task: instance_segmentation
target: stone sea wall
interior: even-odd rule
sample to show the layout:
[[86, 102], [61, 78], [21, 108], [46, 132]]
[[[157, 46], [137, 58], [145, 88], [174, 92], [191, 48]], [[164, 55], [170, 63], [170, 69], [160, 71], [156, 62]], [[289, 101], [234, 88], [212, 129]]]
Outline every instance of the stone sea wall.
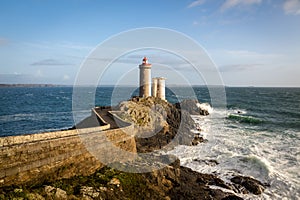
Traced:
[[[41, 182], [46, 180], [50, 181], [59, 178], [68, 178], [77, 175], [88, 175], [92, 173], [96, 170], [104, 166], [104, 164], [94, 157], [95, 153], [91, 154], [89, 150], [90, 146], [96, 147], [102, 144], [109, 142], [118, 148], [130, 152], [136, 152], [136, 144], [133, 136], [126, 134], [133, 131], [133, 124], [125, 127], [114, 129], [102, 130], [107, 128], [102, 126], [91, 128], [69, 130], [18, 136], [12, 136], [0, 138], [0, 186], [13, 185], [40, 181]], [[105, 157], [109, 152], [102, 145], [102, 148], [98, 148], [96, 154]]]

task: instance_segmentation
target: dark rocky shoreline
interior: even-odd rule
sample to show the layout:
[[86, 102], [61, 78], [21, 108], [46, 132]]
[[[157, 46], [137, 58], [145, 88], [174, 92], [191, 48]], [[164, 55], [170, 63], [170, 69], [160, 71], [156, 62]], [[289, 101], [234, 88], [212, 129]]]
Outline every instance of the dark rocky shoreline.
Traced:
[[[256, 180], [250, 177], [234, 176], [229, 183], [225, 182], [213, 174], [204, 174], [196, 172], [186, 167], [180, 166], [180, 161], [176, 158], [175, 161], [163, 168], [146, 173], [130, 173], [119, 171], [109, 167], [105, 167], [100, 169], [88, 176], [75, 176], [71, 178], [56, 180], [56, 177], [43, 177], [37, 182], [14, 186], [0, 188], [0, 199], [27, 199], [31, 200], [38, 199], [52, 199], [56, 200], [65, 199], [84, 199], [88, 200], [93, 199], [213, 199], [228, 200], [243, 199], [237, 195], [251, 193], [255, 195], [261, 194], [267, 186]], [[196, 107], [197, 101], [193, 100], [189, 100], [185, 101], [181, 104], [174, 105], [162, 100], [150, 97], [146, 99], [140, 98], [134, 98], [126, 102], [121, 103], [116, 109], [123, 111], [127, 113], [122, 117], [136, 124], [137, 136], [148, 130], [158, 130], [154, 136], [146, 138], [140, 137], [135, 138], [136, 142], [137, 152], [142, 153], [151, 152], [155, 150], [161, 149], [167, 146], [166, 150], [177, 145], [199, 145], [205, 141], [201, 136], [193, 134], [190, 130], [196, 128], [194, 122], [189, 115], [194, 113], [205, 115], [210, 114]], [[145, 116], [145, 113], [154, 111], [154, 115]], [[220, 164], [213, 159], [210, 164], [215, 165]], [[214, 185], [216, 189], [209, 187]], [[172, 142], [172, 146], [168, 146]]]
[[[67, 179], [63, 179], [54, 181], [50, 181], [46, 178], [41, 182], [37, 184], [30, 184], [19, 186], [13, 186], [0, 188], [0, 199], [27, 199], [31, 200], [44, 199], [52, 199], [56, 200], [65, 199], [70, 199], [77, 200], [84, 199], [88, 200], [93, 199], [107, 199], [111, 200], [118, 199], [195, 199], [238, 200], [243, 199], [234, 193], [247, 193], [260, 194], [263, 190], [264, 186], [256, 180], [248, 177], [237, 176], [232, 179], [233, 183], [229, 184], [224, 182], [216, 176], [211, 174], [204, 174], [196, 172], [186, 167], [180, 166], [180, 161], [177, 160], [165, 168], [148, 173], [128, 173], [120, 171], [107, 167], [98, 170], [93, 174], [89, 176], [77, 176]], [[210, 186], [217, 186], [233, 192], [224, 192], [220, 189], [211, 189]]]

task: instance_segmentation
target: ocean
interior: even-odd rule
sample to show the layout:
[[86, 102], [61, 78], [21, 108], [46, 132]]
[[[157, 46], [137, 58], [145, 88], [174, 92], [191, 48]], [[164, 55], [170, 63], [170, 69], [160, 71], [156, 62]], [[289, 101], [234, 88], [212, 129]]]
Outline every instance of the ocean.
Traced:
[[[238, 88], [226, 87], [227, 108], [213, 107], [210, 116], [192, 116], [196, 123], [202, 128], [200, 133], [209, 141], [195, 146], [178, 146], [170, 152], [180, 158], [181, 164], [199, 172], [216, 174], [227, 182], [235, 174], [251, 176], [269, 185], [262, 196], [242, 195], [244, 199], [300, 199], [300, 95], [300, 88], [267, 88], [245, 87]], [[52, 131], [66, 129], [72, 127], [74, 123], [72, 108], [72, 101], [73, 87], [1, 87], [0, 92], [0, 137]], [[99, 87], [94, 93], [94, 88], [87, 87], [82, 90], [88, 96], [94, 95], [95, 102], [85, 105], [75, 112], [83, 119], [90, 114], [90, 109], [95, 106], [107, 106], [129, 98], [125, 95], [114, 95], [113, 101], [111, 97], [114, 92], [114, 87]], [[184, 87], [166, 89], [167, 100], [173, 103], [186, 98], [191, 98]], [[200, 102], [211, 103], [209, 90], [205, 87], [194, 87], [193, 90]], [[133, 96], [138, 95], [138, 91], [133, 88], [122, 88], [122, 92], [126, 93], [128, 90]], [[210, 160], [216, 160], [219, 164], [212, 164]]]

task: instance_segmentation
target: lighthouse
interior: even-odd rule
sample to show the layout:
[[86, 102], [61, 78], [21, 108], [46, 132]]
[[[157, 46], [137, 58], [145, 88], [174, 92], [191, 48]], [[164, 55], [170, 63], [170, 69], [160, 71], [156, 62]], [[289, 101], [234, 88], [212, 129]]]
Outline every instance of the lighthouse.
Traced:
[[140, 73], [140, 82], [139, 93], [140, 97], [146, 97], [151, 96], [151, 69], [152, 65], [148, 63], [148, 61], [147, 57], [144, 57], [142, 61], [142, 64], [139, 65]]

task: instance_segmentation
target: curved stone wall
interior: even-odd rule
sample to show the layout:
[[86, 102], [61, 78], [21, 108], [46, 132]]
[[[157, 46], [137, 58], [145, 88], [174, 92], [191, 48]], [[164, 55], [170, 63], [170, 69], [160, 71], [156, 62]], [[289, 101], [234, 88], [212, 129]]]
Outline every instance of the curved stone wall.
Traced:
[[[133, 131], [133, 125], [126, 123], [129, 125], [121, 128], [104, 130], [108, 128], [100, 126], [99, 127], [80, 129], [79, 133], [76, 129], [71, 130], [51, 132], [36, 134], [16, 136], [12, 136], [0, 138], [0, 186], [25, 183], [30, 182], [41, 182], [47, 180], [71, 177], [75, 175], [87, 175], [93, 173], [96, 169], [105, 166], [91, 154], [86, 146], [87, 143], [96, 144], [101, 144], [109, 140], [116, 146], [126, 151], [136, 153], [136, 144], [133, 136], [126, 134], [129, 132]], [[109, 152], [99, 151], [98, 154], [106, 154]]]

